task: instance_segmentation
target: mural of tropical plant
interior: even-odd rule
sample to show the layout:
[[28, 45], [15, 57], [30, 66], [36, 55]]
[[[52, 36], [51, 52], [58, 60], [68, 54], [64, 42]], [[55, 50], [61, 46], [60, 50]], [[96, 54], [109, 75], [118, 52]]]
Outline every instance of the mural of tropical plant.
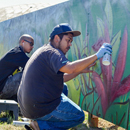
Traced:
[[[107, 0], [106, 2], [105, 11], [106, 15], [104, 21], [101, 19], [97, 17], [97, 29], [98, 39], [97, 41], [92, 47], [93, 50], [90, 49], [89, 40], [90, 36], [87, 35], [87, 24], [86, 27], [85, 39], [84, 41], [82, 37], [73, 43], [73, 48], [71, 48], [72, 60], [76, 60], [90, 55], [98, 51], [101, 46], [104, 42], [110, 43], [113, 47], [113, 52], [111, 56], [111, 61], [110, 59], [111, 64], [108, 66], [104, 66], [102, 63], [102, 57], [98, 62], [97, 60], [97, 65], [90, 70], [88, 74], [83, 74], [78, 76], [78, 78], [73, 79], [73, 83], [72, 85], [72, 81], [67, 84], [71, 86], [72, 86], [73, 92], [71, 91], [71, 95], [73, 98], [73, 93], [76, 93], [76, 98], [75, 102], [83, 108], [83, 109], [88, 111], [93, 114], [104, 118], [118, 125], [120, 125], [124, 127], [129, 127], [129, 109], [130, 103], [129, 96], [128, 96], [130, 92], [130, 75], [129, 75], [123, 79], [123, 75], [125, 68], [127, 54], [128, 40], [128, 31], [127, 26], [125, 26], [122, 38], [121, 40], [121, 31], [117, 32], [114, 36], [112, 33], [113, 25], [112, 9], [109, 0]], [[80, 23], [79, 25], [79, 30], [82, 30]], [[81, 44], [77, 44], [77, 42], [79, 43]], [[113, 112], [114, 109], [114, 114]]]
[[[102, 59], [100, 59], [100, 63], [101, 69], [102, 71], [101, 76], [95, 72], [92, 73], [93, 79], [93, 80], [95, 83], [97, 90], [98, 93], [101, 97], [102, 101], [102, 105], [104, 116], [108, 107], [116, 98], [129, 92], [130, 90], [130, 75], [127, 77], [122, 81], [121, 82], [122, 77], [125, 67], [126, 58], [127, 50], [127, 26], [124, 30], [124, 32], [120, 47], [119, 54], [117, 59], [117, 63], [115, 67], [114, 76], [112, 76], [112, 57], [111, 60], [111, 64], [108, 66], [104, 66], [102, 63]], [[104, 42], [106, 42], [110, 43], [110, 41], [106, 41], [105, 39], [99, 39], [97, 43], [93, 45], [93, 46], [94, 51], [97, 51]]]
[[[110, 34], [111, 30], [110, 32], [109, 29], [112, 29], [112, 22], [108, 21], [106, 22], [105, 20], [104, 27], [102, 26], [104, 29], [104, 37], [100, 37], [97, 42], [92, 47], [95, 52], [98, 51], [98, 50], [103, 43], [103, 42], [107, 42], [113, 45], [113, 51], [118, 50], [115, 47], [119, 46], [119, 42], [120, 43], [120, 46], [117, 58], [116, 64], [112, 61], [115, 60], [117, 51], [112, 56], [111, 60], [111, 64], [108, 66], [104, 66], [102, 63], [102, 59], [100, 59], [101, 74], [99, 75], [98, 73], [94, 72], [92, 74], [93, 80], [97, 89], [98, 96], [102, 97], [101, 98], [101, 102], [103, 114], [103, 116], [105, 119], [109, 119], [110, 121], [115, 123], [118, 125], [120, 125], [127, 126], [128, 129], [128, 120], [126, 122], [125, 120], [129, 118], [129, 101], [128, 94], [130, 90], [130, 75], [123, 79], [122, 78], [124, 72], [126, 61], [127, 52], [128, 38], [128, 31], [127, 26], [125, 27], [121, 42], [121, 44], [119, 41], [120, 35], [120, 30], [118, 33], [111, 38]], [[117, 108], [116, 113], [116, 117], [118, 117], [118, 122], [117, 119], [113, 120], [113, 116], [114, 115], [108, 116], [108, 112], [110, 114], [110, 110], [111, 112], [113, 107], [114, 109], [116, 104], [120, 104], [120, 106], [122, 109]], [[108, 7], [109, 7], [109, 17], [112, 17], [110, 14], [112, 15], [112, 13], [109, 1], [107, 1], [105, 10], [106, 12], [107, 19], [109, 19], [107, 13], [108, 15]], [[122, 99], [124, 98], [120, 98], [120, 100], [117, 100], [118, 103], [115, 102], [115, 100], [122, 96], [126, 96], [125, 100]], [[125, 112], [123, 109], [124, 105], [126, 107], [127, 104], [127, 108]], [[110, 24], [108, 28], [107, 23]], [[120, 113], [121, 111], [122, 115]]]

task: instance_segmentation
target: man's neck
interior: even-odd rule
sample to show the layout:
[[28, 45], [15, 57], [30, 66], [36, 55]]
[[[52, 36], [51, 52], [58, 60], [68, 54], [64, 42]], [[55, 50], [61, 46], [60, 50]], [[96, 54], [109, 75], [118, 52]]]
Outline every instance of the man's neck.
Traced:
[[57, 47], [55, 43], [54, 42], [50, 42], [50, 45], [54, 46], [53, 47], [57, 49]]
[[24, 49], [20, 44], [19, 46], [23, 51], [25, 53]]

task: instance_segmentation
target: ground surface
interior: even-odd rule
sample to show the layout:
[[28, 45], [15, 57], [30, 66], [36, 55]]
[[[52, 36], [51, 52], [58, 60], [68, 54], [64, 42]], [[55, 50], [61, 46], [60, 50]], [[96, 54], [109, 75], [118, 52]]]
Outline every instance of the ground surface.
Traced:
[[[120, 127], [117, 127], [116, 125], [109, 122], [105, 120], [98, 118], [98, 127], [93, 127], [95, 128], [91, 127], [90, 126], [88, 122], [88, 114], [89, 113], [85, 112], [85, 119], [83, 123], [78, 126], [74, 128], [68, 129], [71, 130], [126, 130]], [[20, 126], [19, 127], [17, 126], [12, 125], [14, 124], [0, 123], [0, 124], [0, 130], [27, 130], [25, 128]]]

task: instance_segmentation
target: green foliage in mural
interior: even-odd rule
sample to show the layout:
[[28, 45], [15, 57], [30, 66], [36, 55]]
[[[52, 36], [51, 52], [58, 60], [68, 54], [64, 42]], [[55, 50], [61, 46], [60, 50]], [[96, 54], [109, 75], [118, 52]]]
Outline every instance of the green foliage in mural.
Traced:
[[[105, 5], [104, 8], [105, 14], [104, 19], [97, 17], [97, 25], [96, 23], [97, 29], [97, 42], [91, 46], [91, 44], [89, 44], [91, 36], [89, 35], [88, 37], [88, 31], [87, 27], [88, 23], [85, 24], [87, 30], [86, 31], [85, 37], [83, 40], [83, 34], [80, 38], [73, 42], [73, 48], [71, 48], [71, 57], [72, 61], [75, 60], [83, 58], [95, 53], [103, 43], [104, 42], [108, 42], [109, 44], [110, 42], [113, 47], [113, 52], [111, 61], [111, 65], [107, 67], [103, 67], [101, 59], [93, 68], [92, 66], [91, 70], [89, 74], [83, 74], [79, 76], [73, 80], [75, 88], [75, 90], [80, 89], [80, 97], [78, 97], [79, 101], [79, 105], [83, 109], [87, 111], [112, 122], [123, 127], [129, 127], [127, 119], [129, 119], [129, 100], [122, 100], [124, 96], [125, 97], [129, 95], [130, 87], [130, 76], [127, 76], [123, 81], [122, 77], [124, 72], [124, 67], [126, 63], [127, 43], [127, 39], [128, 31], [126, 26], [124, 30], [122, 31], [123, 35], [121, 34], [121, 30], [119, 29], [114, 35], [113, 32], [113, 16], [111, 4], [109, 0], [107, 0]], [[83, 33], [82, 28], [80, 22], [79, 25], [78, 30], [82, 31]], [[72, 100], [75, 100], [75, 97], [71, 96]], [[70, 86], [72, 85], [68, 83], [66, 83]], [[114, 108], [115, 112], [112, 112]], [[118, 59], [123, 59], [121, 63], [121, 60]], [[89, 48], [91, 48], [92, 46], [93, 50]], [[116, 113], [116, 115], [114, 114], [112, 113]], [[115, 82], [117, 81], [118, 83]], [[122, 58], [121, 57], [122, 54]]]

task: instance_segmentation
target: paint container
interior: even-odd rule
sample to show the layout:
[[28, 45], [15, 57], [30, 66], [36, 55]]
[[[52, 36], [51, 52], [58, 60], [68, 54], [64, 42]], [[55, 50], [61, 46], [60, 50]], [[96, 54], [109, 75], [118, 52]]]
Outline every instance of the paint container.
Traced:
[[30, 119], [26, 118], [22, 118], [21, 117], [22, 121], [26, 122], [31, 121]]
[[110, 65], [110, 55], [106, 53], [103, 57], [102, 62], [102, 64], [107, 66]]
[[18, 121], [13, 121], [13, 125], [18, 126], [22, 126], [31, 124], [29, 123], [31, 122], [26, 122]]

